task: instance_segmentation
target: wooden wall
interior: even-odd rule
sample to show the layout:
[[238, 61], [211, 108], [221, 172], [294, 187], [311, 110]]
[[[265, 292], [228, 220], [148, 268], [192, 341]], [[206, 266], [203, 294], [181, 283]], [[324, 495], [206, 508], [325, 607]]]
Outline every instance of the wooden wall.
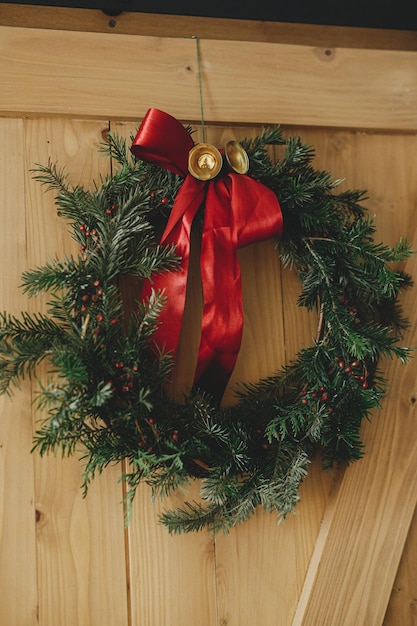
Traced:
[[[416, 360], [405, 366], [390, 361], [385, 366], [390, 385], [383, 407], [363, 429], [367, 455], [345, 472], [324, 473], [315, 464], [303, 487], [297, 514], [278, 526], [275, 516], [262, 512], [227, 536], [193, 535], [172, 537], [156, 522], [161, 503], [150, 504], [148, 490], [140, 489], [129, 528], [123, 526], [121, 467], [109, 468], [93, 485], [85, 501], [79, 489], [82, 468], [77, 459], [41, 458], [29, 453], [37, 415], [32, 402], [36, 385], [26, 381], [12, 398], [0, 397], [0, 626], [13, 626], [299, 626], [410, 626], [417, 623], [415, 599], [417, 595], [417, 516]], [[181, 21], [184, 34], [157, 19], [148, 23], [148, 33], [129, 32], [127, 19], [111, 33], [100, 12], [86, 12], [88, 29], [75, 12], [70, 31], [57, 11], [53, 27], [48, 20], [29, 23], [30, 9], [13, 10], [12, 5], [0, 5], [0, 249], [3, 253], [0, 275], [0, 308], [16, 313], [29, 308], [42, 309], [42, 301], [28, 302], [19, 289], [21, 272], [71, 248], [63, 223], [57, 217], [52, 197], [31, 179], [30, 168], [51, 158], [66, 167], [74, 182], [87, 184], [109, 165], [96, 148], [109, 128], [125, 135], [134, 130], [149, 106], [156, 106], [198, 126], [200, 110], [194, 28], [203, 29], [200, 43], [207, 140], [216, 144], [257, 133], [263, 123], [280, 123], [316, 147], [316, 165], [346, 179], [343, 186], [365, 188], [369, 193], [368, 208], [376, 217], [379, 239], [391, 244], [404, 234], [416, 243], [417, 175], [417, 43], [412, 33], [378, 38], [372, 30], [361, 46], [361, 33], [338, 31], [342, 47], [335, 46], [335, 30], [295, 29], [271, 28], [267, 37], [259, 24], [225, 33], [216, 22], [208, 35], [206, 21]], [[240, 253], [244, 281], [245, 335], [234, 380], [253, 380], [279, 366], [302, 346], [310, 343], [314, 321], [296, 310], [297, 280], [279, 267], [270, 243], [248, 247]], [[417, 301], [413, 290], [404, 297], [404, 306], [412, 322], [406, 344], [416, 346]], [[195, 294], [187, 313], [193, 342], [193, 319], [198, 300]], [[178, 384], [188, 376], [187, 361], [182, 354]], [[404, 268], [417, 277], [415, 257]]]

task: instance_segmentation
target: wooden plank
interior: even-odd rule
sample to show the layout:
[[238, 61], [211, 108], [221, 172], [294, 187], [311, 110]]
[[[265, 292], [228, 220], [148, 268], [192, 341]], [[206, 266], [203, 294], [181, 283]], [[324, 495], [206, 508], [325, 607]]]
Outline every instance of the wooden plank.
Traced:
[[[305, 626], [313, 624], [364, 624], [374, 626], [382, 624], [401, 555], [415, 508], [417, 496], [415, 466], [417, 459], [414, 407], [416, 364], [414, 360], [406, 366], [394, 361], [382, 364], [391, 385], [381, 411], [374, 412], [372, 422], [364, 424], [363, 437], [366, 447], [365, 457], [346, 471], [334, 505], [321, 531], [292, 626]], [[399, 234], [408, 234], [410, 239], [415, 241], [417, 234], [412, 216], [417, 191], [412, 180], [407, 178], [409, 158], [412, 162], [416, 147], [416, 137], [364, 136], [357, 134], [353, 150], [349, 147], [347, 153], [355, 156], [350, 173], [358, 183], [367, 182], [372, 207], [378, 206], [377, 221], [379, 238], [392, 244]], [[411, 321], [411, 327], [404, 341], [405, 345], [416, 345], [416, 327], [414, 322], [417, 314], [415, 295], [408, 292], [404, 298], [405, 310]], [[417, 270], [416, 259], [412, 258], [404, 268], [415, 278]], [[342, 152], [346, 143], [344, 136], [339, 136]]]
[[13, 112], [134, 119], [143, 116], [149, 106], [161, 108], [182, 119], [200, 120], [199, 73], [202, 77], [206, 120], [234, 123], [292, 123], [304, 125], [413, 130], [417, 128], [417, 68], [415, 52], [403, 51], [326, 48], [270, 43], [206, 40], [200, 41], [201, 61], [200, 73], [197, 61], [196, 40], [79, 32], [0, 27], [0, 80], [3, 86], [0, 112], [7, 115]]
[[[94, 481], [87, 499], [83, 500], [80, 487], [82, 479], [82, 466], [76, 457], [65, 459], [51, 455], [42, 458], [35, 454], [35, 478], [38, 518], [37, 531], [38, 543], [39, 621], [44, 626], [72, 626], [76, 624], [99, 624], [103, 626], [126, 626], [128, 622], [127, 589], [123, 514], [121, 486], [117, 482], [122, 468], [110, 468]], [[109, 126], [102, 123], [54, 119], [50, 120], [25, 120], [25, 149], [28, 263], [29, 267], [41, 266], [50, 259], [76, 250], [75, 245], [70, 239], [63, 221], [57, 214], [52, 193], [33, 180], [29, 171], [37, 163], [46, 164], [49, 156], [60, 168], [65, 167], [72, 183], [90, 185], [92, 178], [108, 168], [108, 162], [98, 151], [98, 144]], [[44, 299], [39, 297], [31, 301], [31, 309], [45, 310]], [[34, 409], [34, 419], [39, 420], [43, 416]]]
[[[37, 582], [33, 459], [30, 454], [32, 431], [30, 396], [30, 384], [26, 381], [12, 399], [0, 396], [0, 598], [0, 624], [23, 624], [30, 626], [37, 624]], [[27, 266], [25, 231], [23, 120], [3, 119], [0, 123], [0, 245], [3, 261], [0, 277], [0, 309], [17, 315], [27, 307], [27, 300], [17, 288], [21, 273]]]
[[[158, 516], [166, 509], [181, 506], [184, 498], [179, 493], [166, 499], [162, 503], [158, 500], [151, 504], [151, 493], [148, 486], [140, 485], [133, 504], [132, 520], [129, 526], [129, 552], [130, 556], [132, 624], [162, 624], [166, 626], [194, 626], [199, 623], [208, 626], [217, 626], [217, 613], [214, 542], [212, 536], [204, 531], [191, 535], [171, 536], [165, 528], [158, 523]], [[198, 497], [198, 482], [190, 487], [187, 495], [191, 500]]]
[[[296, 607], [304, 578], [305, 583], [300, 606], [313, 601], [310, 593], [322, 555], [329, 547], [336, 523], [340, 534], [344, 529], [337, 517], [341, 500], [337, 497], [339, 476], [332, 484], [332, 477], [319, 471], [318, 465], [314, 465], [310, 476], [303, 487], [299, 515], [277, 529], [273, 516], [259, 512], [255, 518], [226, 537], [216, 538], [216, 554], [219, 613], [221, 619], [231, 625], [245, 625], [257, 620], [267, 623], [276, 618], [277, 606], [285, 603], [286, 610], [280, 612], [280, 624], [288, 624]], [[330, 169], [337, 178], [344, 173], [348, 178], [343, 187], [365, 187], [364, 182], [372, 181], [370, 193], [378, 198], [379, 222], [385, 225], [384, 234], [389, 231], [392, 244], [401, 227], [409, 231], [407, 218], [395, 215], [396, 224], [392, 231], [392, 217], [385, 222], [383, 216], [392, 214], [391, 208], [395, 198], [401, 195], [401, 202], [406, 202], [402, 188], [402, 177], [398, 176], [398, 185], [392, 185], [392, 180], [397, 180], [393, 167], [394, 163], [401, 172], [406, 163], [411, 163], [415, 139], [410, 136], [389, 137], [385, 135], [366, 136], [362, 134], [313, 130], [288, 129], [294, 134], [301, 132], [303, 140], [313, 144], [317, 150], [316, 167]], [[298, 349], [305, 332], [305, 342], [310, 341], [314, 325], [310, 327], [295, 311], [296, 288], [288, 276], [285, 303], [287, 320], [286, 341], [289, 357], [292, 350]], [[246, 360], [256, 364], [252, 372], [239, 372], [236, 379], [244, 380], [246, 375], [255, 376], [264, 366], [265, 330], [253, 310], [249, 316], [249, 329], [260, 333], [245, 353]], [[251, 249], [247, 258], [247, 271], [252, 272], [246, 296], [247, 305], [257, 300], [262, 289], [259, 285], [263, 270], [268, 276], [273, 266], [271, 258], [266, 272], [264, 265], [266, 261]], [[394, 579], [395, 563], [383, 586], [375, 588], [379, 582], [374, 562], [369, 566], [368, 575], [372, 581], [372, 592], [378, 610], [382, 616], [389, 592], [389, 578]], [[229, 129], [216, 130], [208, 127], [208, 139], [217, 145], [222, 145]], [[256, 565], [249, 570], [243, 566], [253, 551], [253, 534], [258, 537], [256, 544]], [[374, 166], [375, 154], [400, 154], [399, 158], [386, 159], [380, 169]], [[398, 559], [401, 552], [401, 536], [397, 544], [391, 545], [390, 559]], [[331, 558], [338, 564], [341, 559], [335, 542]], [[402, 529], [403, 541], [407, 528], [407, 511], [401, 511], [404, 525]], [[388, 195], [385, 180], [389, 180], [392, 188]], [[412, 186], [407, 197], [412, 200], [414, 192]], [[265, 599], [265, 594], [275, 600], [269, 603]], [[360, 563], [361, 554], [356, 554], [356, 563]], [[252, 314], [256, 323], [250, 324]], [[261, 346], [259, 359], [255, 356]], [[353, 492], [360, 490], [356, 483]], [[169, 594], [171, 590], [164, 588], [164, 593]], [[318, 544], [314, 551], [314, 544], [317, 537]], [[371, 603], [369, 595], [364, 603]], [[309, 560], [311, 565], [306, 577]], [[370, 525], [368, 530], [372, 531], [375, 527]], [[331, 611], [327, 618], [333, 619]]]
[[[417, 457], [417, 447], [414, 436], [414, 416], [405, 410], [405, 397], [398, 398], [397, 387], [390, 396], [391, 403], [387, 403], [382, 419], [363, 430], [368, 446], [368, 453], [362, 461], [353, 466], [346, 472], [338, 498], [332, 521], [315, 574], [314, 580], [308, 590], [306, 604], [300, 602], [293, 626], [321, 623], [356, 623], [376, 626], [382, 623], [400, 558], [415, 506], [417, 481], [414, 470]], [[398, 386], [405, 374], [393, 368], [391, 373]], [[369, 443], [372, 436], [372, 449]]]
[[416, 510], [412, 521], [398, 570], [392, 590], [386, 614], [383, 622], [383, 626], [397, 626], [398, 623], [402, 626], [415, 626], [416, 620], [417, 577], [417, 564], [415, 556], [417, 552], [417, 510]]
[[[381, 624], [415, 503], [416, 483], [415, 474], [414, 400], [415, 362], [404, 368], [396, 364], [388, 370], [393, 386], [381, 412], [364, 430], [367, 446], [367, 457], [349, 469], [319, 536], [315, 562], [313, 556], [294, 624], [350, 623]], [[231, 535], [217, 538], [217, 575], [221, 619], [241, 625], [246, 613], [254, 622], [263, 613], [271, 623], [288, 596], [292, 607], [297, 593], [293, 581], [300, 580], [310, 556], [314, 524], [318, 527], [327, 491], [318, 490], [318, 502], [303, 491], [302, 507], [317, 507], [311, 523], [284, 534], [265, 525], [262, 514], [249, 523]], [[77, 493], [79, 473], [59, 459], [37, 475], [38, 494], [45, 494], [45, 503], [39, 498], [40, 571], [42, 624], [68, 623], [91, 619], [87, 614], [90, 602], [92, 614], [99, 614], [96, 604], [104, 602], [103, 597], [90, 587], [88, 593], [83, 585], [91, 554], [86, 548], [86, 534], [96, 532], [94, 521], [101, 516], [105, 497], [100, 505], [92, 504], [87, 514], [74, 494], [73, 507], [61, 491]], [[159, 537], [155, 520], [147, 506], [143, 511], [145, 528], [135, 527], [132, 547], [142, 544], [153, 546], [143, 559], [137, 558], [132, 572], [139, 588], [145, 576], [145, 607], [135, 606], [135, 616], [142, 616], [144, 624], [155, 614], [174, 625], [201, 622], [207, 611], [212, 624], [215, 613], [212, 590], [204, 591], [204, 584], [211, 584], [213, 550], [201, 535], [195, 553], [178, 560], [187, 549], [190, 537], [174, 546], [163, 530]], [[413, 216], [416, 192], [412, 168], [416, 145], [413, 136], [357, 135], [353, 142], [342, 133], [326, 134], [339, 150], [341, 161], [352, 166], [356, 181], [369, 189], [383, 240], [409, 232], [415, 236]], [[39, 237], [39, 249], [33, 257], [42, 262], [51, 249], [49, 237], [60, 242], [64, 236], [53, 213], [28, 215], [32, 222], [31, 230]], [[181, 606], [181, 594], [193, 568], [197, 567], [203, 557], [204, 575], [190, 587], [195, 595]], [[77, 161], [79, 134], [65, 126], [64, 149]], [[116, 577], [106, 581], [111, 608], [102, 608], [116, 618], [116, 603], [120, 602], [121, 589], [113, 590]], [[119, 537], [119, 524], [103, 530], [97, 542], [101, 547], [108, 537]], [[417, 314], [414, 293], [406, 297], [406, 309], [414, 323]], [[28, 180], [30, 212], [37, 193]], [[158, 561], [163, 561], [162, 590], [158, 590]], [[280, 594], [286, 572], [290, 573], [287, 593]], [[28, 148], [36, 143], [38, 132], [28, 133]], [[253, 558], [255, 544], [256, 566], [248, 575], [247, 563]], [[281, 571], [276, 563], [278, 553], [289, 566]], [[121, 497], [104, 489], [112, 505]], [[91, 580], [99, 580], [99, 566], [91, 568]], [[415, 332], [412, 328], [406, 343], [416, 345]], [[294, 555], [299, 555], [301, 566], [295, 575]], [[17, 607], [7, 607], [8, 615], [14, 619]], [[407, 267], [416, 275], [414, 259]], [[298, 533], [307, 533], [310, 538], [306, 543]], [[75, 597], [78, 608], [72, 609], [69, 604]], [[106, 572], [111, 566], [96, 561]], [[171, 588], [178, 564], [180, 573]], [[43, 220], [44, 227], [37, 228], [38, 218]], [[287, 553], [283, 536], [291, 547]], [[99, 615], [100, 623], [106, 624], [104, 615]], [[52, 570], [51, 579], [46, 574], [49, 566]], [[80, 166], [90, 167], [81, 158]], [[54, 589], [59, 599], [52, 599]], [[347, 165], [340, 173], [347, 174]], [[258, 540], [264, 532], [264, 542]]]
[[[219, 622], [231, 626], [249, 626], [255, 623], [286, 626], [291, 619], [295, 609], [333, 482], [333, 475], [321, 472], [320, 464], [315, 462], [302, 488], [302, 500], [295, 516], [291, 516], [279, 526], [277, 516], [258, 509], [255, 516], [226, 536], [216, 536], [216, 564]], [[243, 382], [254, 382], [277, 371], [304, 345], [310, 345], [317, 323], [316, 315], [309, 315], [295, 306], [299, 291], [299, 282], [292, 272], [282, 269], [272, 242], [261, 242], [242, 249], [239, 254], [242, 273], [245, 324], [241, 349], [225, 399], [231, 403], [235, 386]], [[259, 134], [260, 128], [218, 127], [208, 126], [206, 140], [220, 147], [230, 139], [238, 140]]]
[[[164, 509], [180, 506], [184, 500], [180, 493], [159, 502], [151, 503], [151, 492], [148, 486], [141, 485], [135, 497], [131, 521], [127, 529], [130, 573], [130, 590], [132, 614], [132, 624], [163, 624], [167, 626], [193, 626], [198, 623], [207, 626], [216, 626], [215, 554], [213, 537], [205, 532], [183, 536], [170, 536], [167, 530], [158, 523], [158, 517]], [[182, 335], [172, 389], [174, 395], [182, 397], [193, 379], [193, 359], [190, 355], [190, 349], [197, 356], [199, 333], [199, 313], [201, 297], [198, 276], [198, 240], [193, 252], [193, 274], [189, 280], [187, 302]], [[110, 127], [117, 135], [128, 139], [136, 129], [135, 124], [115, 123]], [[198, 481], [190, 488], [189, 499], [198, 498]], [[139, 298], [140, 294], [136, 292], [137, 286], [132, 282], [132, 297]]]
[[405, 135], [392, 135], [388, 137], [382, 133], [360, 133], [356, 134], [356, 148], [353, 156], [355, 163], [355, 171], [354, 178], [358, 187], [364, 189], [368, 189], [369, 198], [366, 203], [371, 215], [374, 215], [378, 239], [392, 246], [401, 236], [407, 236], [414, 249], [416, 248], [414, 213], [417, 195], [417, 181], [415, 175], [414, 156], [417, 146], [416, 137]]
[[141, 35], [157, 37], [185, 37], [198, 36], [203, 39], [270, 42], [325, 47], [346, 47], [403, 50], [417, 50], [417, 35], [415, 31], [369, 28], [361, 28], [273, 22], [252, 20], [188, 16], [124, 11], [116, 16], [110, 16], [99, 10], [9, 3], [2, 3], [0, 5], [0, 24], [6, 26], [109, 33]]
[[286, 521], [278, 525], [276, 516], [259, 509], [254, 516], [242, 525], [234, 529], [227, 536], [219, 534], [216, 538], [216, 553], [219, 614], [219, 623], [229, 626], [250, 626], [254, 624], [274, 624], [274, 626], [287, 626], [291, 622], [314, 547], [317, 536], [333, 485], [334, 478], [331, 474], [322, 472], [319, 463], [314, 462], [310, 469], [310, 473], [301, 489], [301, 498], [296, 515], [288, 517]]

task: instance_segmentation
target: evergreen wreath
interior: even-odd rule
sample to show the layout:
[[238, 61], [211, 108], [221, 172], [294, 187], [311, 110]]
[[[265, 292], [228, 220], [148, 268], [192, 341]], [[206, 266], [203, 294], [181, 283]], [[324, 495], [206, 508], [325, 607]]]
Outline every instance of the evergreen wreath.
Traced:
[[[202, 390], [194, 387], [182, 403], [174, 402], [166, 391], [173, 363], [170, 354], [156, 354], [149, 348], [164, 302], [164, 294], [155, 291], [132, 312], [125, 308], [119, 282], [124, 277], [147, 278], [162, 271], [175, 271], [179, 261], [175, 248], [157, 242], [183, 178], [133, 157], [120, 137], [111, 134], [102, 149], [117, 165], [114, 172], [89, 189], [69, 184], [66, 173], [52, 162], [35, 167], [34, 178], [54, 191], [58, 214], [68, 221], [70, 233], [80, 247], [79, 255], [56, 259], [22, 275], [23, 289], [30, 296], [49, 291], [48, 314], [0, 315], [0, 393], [8, 393], [25, 375], [33, 375], [40, 362], [47, 361], [52, 375], [48, 383], [39, 383], [38, 406], [47, 415], [34, 437], [34, 447], [41, 455], [60, 449], [66, 455], [74, 455], [81, 445], [85, 464], [83, 489], [110, 464], [126, 461], [127, 500], [130, 504], [140, 481], [149, 484], [154, 495], [165, 496], [194, 479], [201, 479], [201, 499], [162, 513], [161, 522], [173, 533], [202, 530], [225, 531], [247, 519], [259, 505], [283, 518], [294, 509], [299, 498], [299, 487], [314, 456], [320, 452], [324, 467], [355, 461], [363, 455], [360, 424], [380, 402], [387, 382], [377, 365], [381, 355], [407, 360], [411, 349], [398, 345], [407, 322], [398, 299], [401, 290], [411, 284], [409, 276], [395, 267], [412, 253], [405, 238], [392, 247], [374, 241], [375, 225], [361, 204], [366, 195], [361, 191], [335, 192], [340, 181], [312, 166], [314, 150], [296, 137], [285, 138], [279, 126], [262, 130], [261, 135], [241, 142], [249, 157], [249, 176], [270, 188], [279, 199], [284, 217], [284, 234], [275, 241], [279, 262], [297, 272], [302, 286], [297, 305], [317, 312], [319, 322], [313, 346], [302, 349], [286, 367], [255, 384], [243, 384], [236, 390], [236, 405], [221, 406]], [[267, 146], [281, 145], [282, 157], [272, 162]]]

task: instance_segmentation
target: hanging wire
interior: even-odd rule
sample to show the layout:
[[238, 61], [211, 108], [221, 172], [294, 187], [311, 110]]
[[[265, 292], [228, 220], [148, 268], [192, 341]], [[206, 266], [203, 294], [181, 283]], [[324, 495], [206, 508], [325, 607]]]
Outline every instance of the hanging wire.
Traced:
[[192, 36], [196, 43], [197, 68], [198, 75], [199, 91], [200, 107], [200, 111], [202, 130], [202, 134], [203, 142], [206, 142], [205, 124], [204, 117], [203, 101], [202, 78], [201, 63], [200, 42], [200, 38], [197, 36]]

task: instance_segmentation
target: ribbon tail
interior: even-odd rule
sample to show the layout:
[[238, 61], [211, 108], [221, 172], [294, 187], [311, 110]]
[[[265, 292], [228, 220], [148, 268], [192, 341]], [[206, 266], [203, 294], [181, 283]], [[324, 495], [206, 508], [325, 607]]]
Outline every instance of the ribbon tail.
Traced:
[[242, 297], [241, 276], [237, 252], [238, 248], [260, 240], [264, 240], [282, 234], [282, 216], [279, 204], [274, 193], [259, 183], [247, 177], [230, 174], [222, 179], [212, 181], [207, 192], [205, 218], [201, 254], [201, 268], [204, 302], [201, 337], [195, 379], [195, 385], [209, 392], [211, 396], [220, 402], [236, 363], [242, 340], [244, 320]]
[[167, 227], [161, 240], [161, 244], [174, 244], [177, 256], [181, 258], [180, 265], [178, 269], [157, 274], [144, 282], [141, 294], [141, 301], [146, 302], [149, 298], [153, 290], [163, 293], [166, 298], [166, 303], [158, 318], [158, 324], [153, 336], [153, 342], [159, 351], [168, 352], [175, 358], [177, 350], [185, 305], [186, 292], [190, 252], [190, 238], [192, 223], [195, 215], [204, 200], [205, 192], [205, 185], [188, 177], [184, 182], [176, 198]]
[[203, 233], [201, 256], [201, 269], [204, 303], [201, 336], [194, 385], [208, 392], [216, 401], [220, 402], [234, 368], [240, 348], [243, 332], [243, 312], [241, 290], [241, 275], [236, 250], [231, 246], [230, 227], [223, 227]]

